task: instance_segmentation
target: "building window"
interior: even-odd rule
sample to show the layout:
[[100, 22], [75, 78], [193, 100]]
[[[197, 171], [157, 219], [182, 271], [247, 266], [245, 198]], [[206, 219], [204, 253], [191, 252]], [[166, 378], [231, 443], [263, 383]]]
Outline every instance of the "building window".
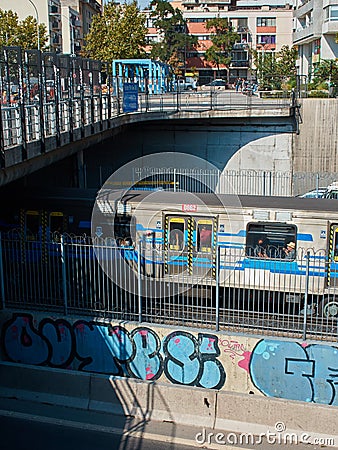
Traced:
[[333, 5], [326, 8], [325, 9], [325, 19], [329, 21], [334, 21], [338, 20], [338, 5]]
[[320, 53], [321, 45], [321, 41], [322, 40], [318, 39], [313, 42], [313, 54], [315, 55], [319, 55]]
[[276, 42], [276, 36], [274, 35], [257, 35], [257, 44], [263, 45], [268, 44], [275, 44]]
[[257, 27], [275, 27], [276, 25], [276, 18], [270, 18], [258, 17], [257, 20]]
[[188, 22], [193, 23], [203, 23], [207, 21], [207, 19], [205, 18], [190, 18], [189, 17]]

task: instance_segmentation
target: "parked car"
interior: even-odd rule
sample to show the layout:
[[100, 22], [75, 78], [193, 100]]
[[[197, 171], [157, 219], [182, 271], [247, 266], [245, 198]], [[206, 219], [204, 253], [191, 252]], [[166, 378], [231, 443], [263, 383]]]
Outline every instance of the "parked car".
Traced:
[[310, 191], [303, 194], [297, 195], [297, 197], [304, 198], [323, 198], [327, 190], [327, 187], [319, 187], [318, 189], [314, 189]]
[[180, 91], [185, 91], [183, 90], [192, 91], [196, 91], [197, 89], [197, 80], [191, 77], [187, 77], [184, 79], [178, 79], [177, 82], [177, 89]]
[[332, 182], [326, 189], [323, 195], [324, 198], [334, 199], [338, 199], [338, 181], [334, 181], [336, 182]]
[[201, 86], [200, 89], [205, 90], [215, 89], [219, 90], [228, 89], [228, 83], [224, 80], [220, 79], [216, 79], [206, 84]]

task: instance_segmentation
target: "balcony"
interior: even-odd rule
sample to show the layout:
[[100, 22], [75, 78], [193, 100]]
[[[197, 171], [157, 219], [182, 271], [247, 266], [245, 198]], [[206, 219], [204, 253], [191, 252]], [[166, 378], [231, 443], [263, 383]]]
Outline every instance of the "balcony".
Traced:
[[338, 20], [328, 20], [324, 22], [322, 28], [322, 33], [325, 34], [334, 34], [338, 33]]
[[299, 18], [305, 15], [306, 15], [313, 10], [314, 6], [314, 0], [309, 0], [309, 1], [297, 9], [294, 10], [294, 16], [295, 18]]
[[316, 38], [320, 38], [320, 33], [315, 34], [315, 28], [313, 24], [310, 24], [310, 25], [304, 28], [297, 29], [293, 34], [293, 39], [294, 43], [300, 43], [300, 42], [304, 43], [309, 42]]

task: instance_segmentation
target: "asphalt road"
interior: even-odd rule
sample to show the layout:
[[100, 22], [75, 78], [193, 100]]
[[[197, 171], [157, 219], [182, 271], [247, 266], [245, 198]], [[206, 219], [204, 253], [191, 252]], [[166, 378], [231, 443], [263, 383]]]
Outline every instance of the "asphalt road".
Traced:
[[2, 450], [104, 450], [190, 450], [194, 447], [155, 440], [140, 438], [136, 438], [129, 436], [122, 436], [116, 433], [99, 430], [86, 429], [86, 423], [81, 427], [68, 426], [18, 418], [16, 417], [2, 417], [0, 419], [0, 444]]

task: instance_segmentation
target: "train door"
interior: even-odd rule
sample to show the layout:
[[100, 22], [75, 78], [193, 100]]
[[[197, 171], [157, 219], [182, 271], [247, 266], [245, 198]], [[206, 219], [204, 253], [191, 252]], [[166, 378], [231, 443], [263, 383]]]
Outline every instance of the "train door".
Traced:
[[193, 275], [215, 277], [216, 252], [217, 238], [217, 218], [213, 217], [211, 218], [195, 218], [195, 229], [193, 239], [194, 254], [193, 261]]
[[185, 216], [166, 216], [165, 221], [165, 272], [169, 274], [175, 274], [185, 272], [191, 275], [202, 276], [210, 275], [214, 278], [215, 272], [216, 249], [217, 235], [217, 218], [208, 218]]
[[338, 285], [338, 224], [331, 224], [330, 231], [329, 245], [329, 249], [328, 253], [329, 257], [327, 275], [327, 283], [328, 287], [334, 287]]
[[165, 216], [165, 238], [164, 242], [165, 256], [165, 273], [170, 274], [174, 274], [181, 273], [186, 271], [190, 272], [191, 261], [189, 260], [188, 256], [191, 245], [192, 235], [191, 231], [192, 223], [192, 218], [189, 216]]
[[53, 238], [54, 234], [63, 234], [66, 230], [66, 222], [64, 214], [61, 212], [54, 211], [49, 213], [49, 221], [48, 225], [50, 233], [52, 234], [51, 238]]
[[41, 216], [40, 211], [34, 210], [20, 210], [20, 216], [22, 235], [25, 240], [34, 241], [38, 239], [38, 236], [41, 231]]

